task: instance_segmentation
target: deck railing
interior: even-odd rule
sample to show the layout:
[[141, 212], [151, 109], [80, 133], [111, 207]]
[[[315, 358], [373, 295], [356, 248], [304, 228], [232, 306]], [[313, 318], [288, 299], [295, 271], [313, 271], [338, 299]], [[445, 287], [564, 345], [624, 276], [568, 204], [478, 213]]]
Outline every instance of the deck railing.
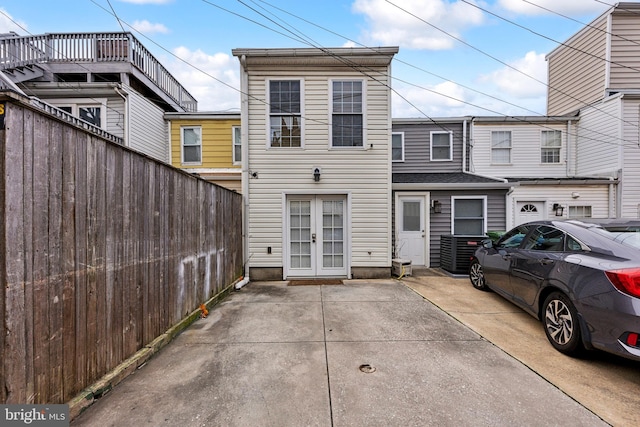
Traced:
[[7, 70], [44, 62], [53, 63], [73, 63], [128, 62], [132, 64], [175, 102], [187, 111], [197, 111], [197, 101], [131, 33], [66, 33], [64, 34], [49, 34], [29, 36], [10, 36], [0, 37], [0, 70]]

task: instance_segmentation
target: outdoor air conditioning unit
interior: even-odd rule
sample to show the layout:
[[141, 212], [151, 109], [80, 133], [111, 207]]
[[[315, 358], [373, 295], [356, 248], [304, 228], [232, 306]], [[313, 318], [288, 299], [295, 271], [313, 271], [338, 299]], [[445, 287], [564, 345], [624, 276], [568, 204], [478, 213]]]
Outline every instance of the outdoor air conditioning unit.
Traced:
[[487, 238], [487, 236], [467, 235], [441, 235], [440, 246], [440, 264], [441, 268], [454, 274], [467, 274], [469, 269], [471, 256], [474, 254], [476, 249], [481, 245], [481, 241]]

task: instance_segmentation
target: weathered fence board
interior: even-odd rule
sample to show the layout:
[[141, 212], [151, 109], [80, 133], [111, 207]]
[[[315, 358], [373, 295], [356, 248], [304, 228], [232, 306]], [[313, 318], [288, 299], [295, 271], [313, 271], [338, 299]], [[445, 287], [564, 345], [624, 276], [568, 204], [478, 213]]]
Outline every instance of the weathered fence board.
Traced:
[[0, 342], [0, 396], [5, 403], [64, 403], [170, 328], [208, 299], [227, 289], [242, 273], [241, 196], [136, 153], [37, 109], [17, 96], [0, 95], [5, 105], [5, 129], [0, 131]]

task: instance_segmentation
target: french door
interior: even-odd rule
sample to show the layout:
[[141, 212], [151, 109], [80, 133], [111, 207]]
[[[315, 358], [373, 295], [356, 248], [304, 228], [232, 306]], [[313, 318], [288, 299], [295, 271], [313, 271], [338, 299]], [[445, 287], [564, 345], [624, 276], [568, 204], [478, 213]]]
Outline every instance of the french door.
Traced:
[[285, 277], [299, 277], [328, 276], [342, 277], [347, 275], [347, 242], [345, 228], [346, 201], [344, 196], [326, 196], [291, 196], [287, 198], [286, 234]]

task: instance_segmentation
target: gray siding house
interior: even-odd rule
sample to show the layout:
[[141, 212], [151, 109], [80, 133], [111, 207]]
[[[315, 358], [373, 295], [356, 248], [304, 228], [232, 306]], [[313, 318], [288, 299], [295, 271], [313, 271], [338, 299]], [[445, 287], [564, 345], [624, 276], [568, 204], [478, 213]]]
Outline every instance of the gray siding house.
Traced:
[[[393, 119], [392, 150], [393, 226], [394, 258], [409, 260], [415, 265], [444, 268], [454, 272], [467, 271], [464, 262], [456, 266], [450, 265], [450, 259], [441, 259], [443, 255], [448, 258], [452, 238], [473, 245], [489, 231], [505, 231], [505, 197], [511, 186], [506, 180], [469, 172], [469, 129], [471, 117], [438, 119]], [[460, 240], [457, 236], [466, 236]], [[467, 249], [473, 251], [473, 247]]]

